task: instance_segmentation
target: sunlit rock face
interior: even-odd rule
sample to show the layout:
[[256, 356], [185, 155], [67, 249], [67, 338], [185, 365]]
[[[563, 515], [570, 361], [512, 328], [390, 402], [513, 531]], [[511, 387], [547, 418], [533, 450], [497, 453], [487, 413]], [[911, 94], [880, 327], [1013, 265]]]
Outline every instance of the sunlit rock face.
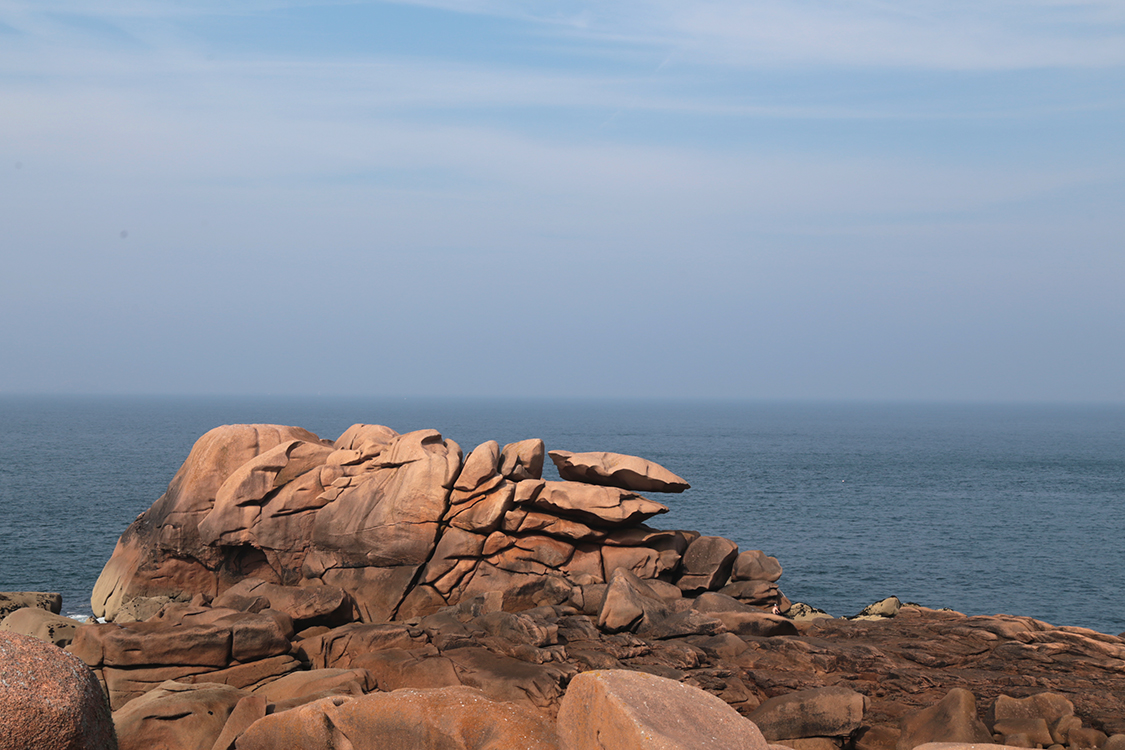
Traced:
[[[552, 452], [565, 481], [544, 481], [541, 476], [546, 451], [542, 440], [530, 439], [503, 446], [488, 440], [465, 457], [457, 443], [430, 429], [400, 434], [384, 426], [356, 424], [332, 443], [296, 426], [234, 425], [215, 428], [199, 439], [164, 494], [125, 531], [97, 583], [91, 601], [99, 617], [131, 619], [168, 601], [188, 601], [194, 596], [217, 597], [246, 579], [291, 587], [327, 587], [345, 592], [354, 619], [375, 623], [425, 615], [474, 595], [499, 594], [509, 609], [583, 599], [581, 587], [605, 586], [619, 567], [642, 579], [676, 582], [687, 573], [693, 589], [717, 589], [727, 584], [731, 566], [725, 561], [705, 576], [681, 563], [699, 556], [698, 533], [650, 529], [644, 522], [669, 509], [637, 492], [682, 491], [688, 484], [661, 466], [642, 458], [620, 454]], [[775, 585], [754, 588], [755, 595], [780, 599]]]

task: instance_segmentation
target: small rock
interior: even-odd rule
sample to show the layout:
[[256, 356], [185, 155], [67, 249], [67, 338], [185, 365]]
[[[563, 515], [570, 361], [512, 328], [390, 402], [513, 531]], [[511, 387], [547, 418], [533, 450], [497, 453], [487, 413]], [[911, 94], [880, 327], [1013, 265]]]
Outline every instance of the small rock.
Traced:
[[900, 600], [896, 596], [891, 596], [867, 606], [867, 607], [851, 619], [863, 620], [864, 619], [882, 619], [896, 616], [902, 605]]
[[792, 604], [787, 614], [789, 618], [795, 621], [809, 621], [817, 619], [833, 619], [833, 616], [822, 610], [802, 602], [798, 602]]

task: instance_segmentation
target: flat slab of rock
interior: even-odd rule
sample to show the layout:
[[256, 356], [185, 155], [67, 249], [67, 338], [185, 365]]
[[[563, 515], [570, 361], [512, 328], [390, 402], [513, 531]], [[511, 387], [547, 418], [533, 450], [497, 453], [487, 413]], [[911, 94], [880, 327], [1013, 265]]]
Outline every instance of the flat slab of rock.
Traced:
[[758, 728], [719, 698], [697, 688], [672, 680], [646, 673], [622, 670], [600, 670], [581, 673], [572, 680], [560, 706], [557, 724], [562, 750], [592, 750], [596, 748], [612, 748], [616, 750], [767, 750], [767, 743]]
[[655, 515], [668, 512], [668, 507], [629, 491], [611, 487], [600, 487], [570, 482], [557, 482], [549, 481], [538, 484], [530, 497], [525, 499], [520, 493], [521, 487], [517, 487], [516, 503], [540, 508], [554, 514], [575, 518], [584, 523], [599, 527], [611, 528], [638, 524]]
[[557, 467], [561, 478], [565, 480], [601, 485], [642, 492], [682, 492], [690, 487], [685, 480], [657, 463], [636, 456], [607, 452], [596, 452], [574, 453], [567, 451], [550, 451], [548, 455]]
[[769, 740], [823, 737], [841, 737], [849, 735], [862, 724], [867, 700], [862, 694], [844, 687], [834, 686], [795, 692], [772, 698], [763, 703], [748, 716]]
[[465, 686], [431, 690], [406, 689], [351, 698], [341, 696], [323, 699], [298, 708], [267, 716], [252, 724], [237, 741], [238, 750], [272, 750], [285, 747], [297, 747], [312, 750], [329, 750], [346, 747], [355, 750], [388, 750], [392, 748], [442, 748], [448, 750], [557, 750], [555, 735], [547, 720], [533, 710], [488, 699], [479, 691]]

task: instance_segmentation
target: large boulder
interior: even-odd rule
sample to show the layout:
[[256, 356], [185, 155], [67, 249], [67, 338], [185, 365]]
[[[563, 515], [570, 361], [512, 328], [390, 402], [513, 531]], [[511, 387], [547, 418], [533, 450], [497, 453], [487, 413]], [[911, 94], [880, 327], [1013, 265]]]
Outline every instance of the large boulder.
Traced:
[[748, 716], [769, 740], [776, 740], [819, 737], [846, 737], [862, 725], [867, 701], [863, 695], [844, 687], [826, 687], [794, 692], [772, 698], [764, 702]]
[[250, 726], [237, 741], [237, 750], [273, 750], [285, 747], [297, 747], [309, 750], [332, 750], [346, 747], [352, 750], [416, 750], [422, 748], [437, 750], [557, 750], [555, 732], [548, 721], [535, 711], [511, 704], [491, 700], [475, 689], [464, 687], [450, 687], [433, 690], [406, 689], [357, 697], [326, 698], [295, 709], [266, 716]]
[[690, 487], [686, 481], [657, 463], [639, 457], [607, 452], [575, 453], [557, 450], [548, 452], [550, 457], [556, 466], [562, 479], [592, 484], [610, 486], [638, 492], [682, 492]]
[[79, 622], [38, 607], [26, 607], [15, 611], [0, 620], [0, 630], [18, 633], [35, 637], [59, 647], [64, 647], [72, 641]]
[[117, 742], [107, 700], [93, 673], [76, 657], [40, 639], [11, 632], [0, 632], [0, 724], [3, 729], [0, 745], [4, 750], [116, 750]]
[[248, 693], [226, 685], [207, 683], [191, 685], [168, 681], [113, 713], [113, 719], [117, 732], [120, 750], [211, 750], [236, 706]]
[[702, 536], [691, 542], [684, 553], [682, 560], [682, 572], [677, 584], [685, 593], [693, 594], [708, 590], [716, 590], [723, 587], [727, 582], [738, 554], [737, 544], [725, 538], [714, 536]]
[[544, 464], [545, 448], [542, 439], [529, 439], [505, 445], [500, 454], [498, 471], [501, 475], [513, 481], [519, 481], [527, 479], [536, 480], [542, 478], [542, 469]]
[[61, 612], [62, 599], [60, 593], [44, 592], [0, 592], [0, 621], [15, 611], [24, 608], [37, 608], [56, 614]]
[[517, 495], [517, 502], [565, 517], [569, 517], [596, 527], [621, 527], [640, 523], [655, 515], [668, 512], [668, 507], [623, 489], [582, 484], [574, 482], [551, 482], [540, 482], [540, 487], [526, 498]]
[[977, 715], [975, 696], [967, 690], [954, 687], [938, 704], [904, 716], [900, 723], [901, 732], [897, 746], [898, 750], [912, 750], [919, 745], [934, 742], [991, 743], [992, 735]]
[[679, 682], [643, 672], [619, 670], [600, 670], [582, 673], [572, 680], [560, 706], [557, 724], [563, 750], [705, 750], [766, 750], [767, 742], [757, 727], [716, 696]]
[[734, 562], [730, 578], [731, 582], [748, 581], [758, 581], [775, 582], [782, 576], [782, 567], [775, 557], [766, 556], [761, 550], [748, 550], [739, 554]]

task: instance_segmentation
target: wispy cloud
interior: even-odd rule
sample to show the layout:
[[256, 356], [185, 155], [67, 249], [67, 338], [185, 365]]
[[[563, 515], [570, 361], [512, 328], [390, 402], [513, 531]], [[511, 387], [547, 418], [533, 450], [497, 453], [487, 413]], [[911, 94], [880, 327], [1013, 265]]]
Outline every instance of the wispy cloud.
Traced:
[[397, 0], [404, 3], [468, 13], [489, 14], [536, 23], [565, 36], [674, 48], [683, 59], [706, 63], [752, 67], [795, 65], [909, 66], [943, 70], [1000, 70], [1053, 67], [1100, 67], [1125, 65], [1125, 6], [1115, 0], [1031, 0], [1022, 3], [1015, 0], [906, 0], [902, 2], [799, 0], [703, 0], [687, 3], [664, 0], [538, 4], [531, 10], [522, 2], [446, 2], [442, 0]]
[[166, 21], [203, 16], [252, 16], [290, 9], [374, 5], [384, 2], [502, 18], [535, 26], [544, 37], [578, 44], [591, 41], [675, 52], [679, 60], [703, 64], [749, 67], [840, 65], [867, 67], [912, 67], [941, 70], [1006, 70], [1035, 68], [1110, 67], [1125, 65], [1125, 5], [1115, 0], [905, 0], [891, 3], [880, 0], [701, 0], [689, 3], [660, 0], [569, 1], [531, 4], [507, 0], [249, 0], [235, 4], [205, 0], [89, 0], [45, 0], [33, 3], [13, 0], [0, 4], [0, 13], [15, 27], [35, 15], [67, 13], [120, 21]]

